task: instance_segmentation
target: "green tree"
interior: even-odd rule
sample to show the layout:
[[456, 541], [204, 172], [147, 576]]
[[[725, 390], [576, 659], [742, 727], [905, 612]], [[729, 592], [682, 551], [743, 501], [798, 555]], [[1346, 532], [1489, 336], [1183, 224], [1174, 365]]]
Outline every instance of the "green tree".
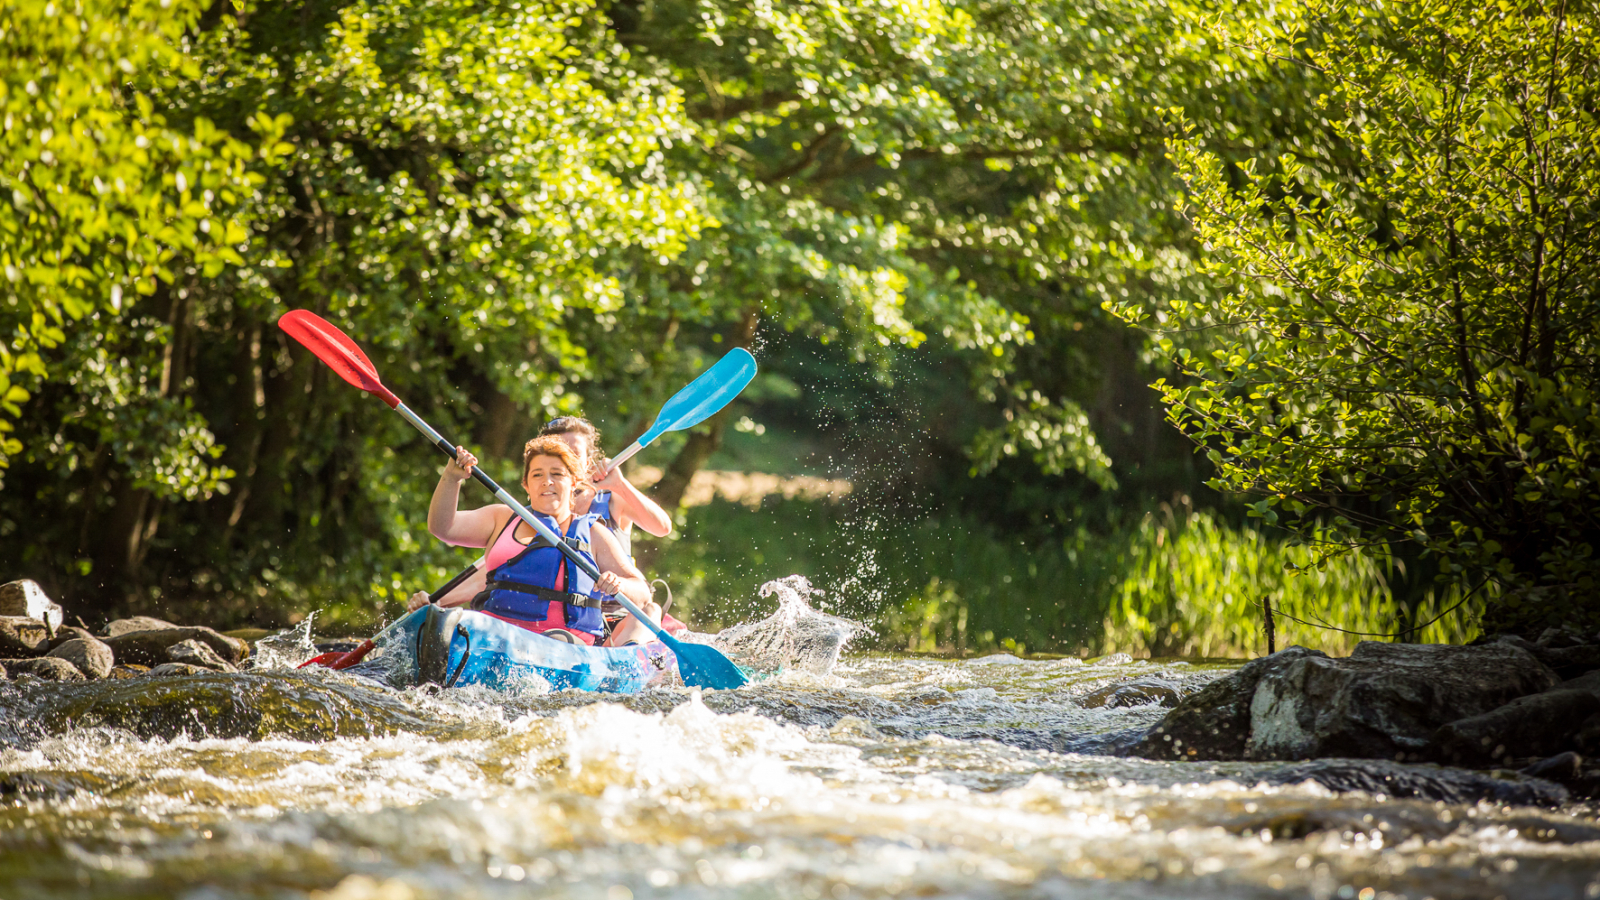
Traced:
[[[98, 0], [6, 0], [0, 8], [0, 263], [0, 472], [25, 448], [13, 433], [24, 404], [47, 378], [76, 379], [80, 385], [79, 429], [95, 432], [145, 489], [159, 496], [206, 497], [229, 472], [214, 463], [215, 445], [202, 420], [172, 395], [162, 374], [138, 378], [116, 359], [113, 335], [132, 333], [160, 359], [164, 328], [134, 312], [141, 300], [169, 286], [180, 257], [211, 277], [237, 261], [247, 234], [234, 213], [260, 181], [248, 168], [258, 155], [269, 162], [276, 148], [274, 122], [251, 118], [232, 136], [200, 117], [178, 126], [154, 109], [150, 93], [199, 74], [180, 46], [182, 33], [196, 21], [203, 6], [191, 0], [121, 3]], [[70, 340], [77, 341], [67, 360], [48, 362], [49, 352]]]
[[[1268, 29], [1217, 29], [1217, 36], [1322, 78], [1321, 105], [1360, 158], [1360, 182], [1344, 184], [1307, 169], [1296, 154], [1231, 167], [1192, 130], [1170, 147], [1189, 189], [1189, 212], [1208, 251], [1208, 273], [1235, 288], [1230, 294], [1169, 303], [1152, 326], [1185, 379], [1162, 386], [1174, 422], [1207, 447], [1221, 488], [1257, 494], [1254, 514], [1311, 535], [1328, 525], [1339, 545], [1414, 542], [1439, 557], [1444, 577], [1474, 585], [1490, 578], [1502, 589], [1486, 615], [1486, 629], [1529, 631], [1560, 623], [1596, 624], [1600, 505], [1593, 502], [1600, 473], [1600, 372], [1595, 285], [1600, 277], [1600, 123], [1596, 119], [1600, 21], [1591, 5], [1520, 2], [1488, 7], [1454, 0], [1420, 0], [1397, 5], [1312, 3]], [[1131, 303], [1116, 308], [1129, 320], [1148, 321], [1149, 309]]]
[[[383, 409], [341, 385], [272, 325], [289, 308], [310, 308], [342, 324], [365, 344], [391, 384], [450, 431], [478, 417], [484, 432], [510, 432], [510, 415], [479, 402], [497, 397], [533, 410], [572, 408], [588, 357], [568, 326], [576, 316], [604, 319], [624, 300], [607, 255], [624, 246], [668, 260], [709, 220], [695, 186], [662, 168], [662, 149], [685, 131], [673, 88], [617, 70], [610, 85], [594, 77], [595, 21], [584, 4], [430, 2], [217, 5], [179, 37], [182, 72], [147, 89], [144, 103], [170, 120], [241, 135], [260, 122], [281, 131], [282, 150], [253, 192], [219, 199], [250, 230], [250, 245], [223, 270], [199, 252], [175, 252], [166, 263], [173, 285], [131, 308], [144, 330], [101, 327], [59, 348], [64, 377], [52, 380], [30, 410], [26, 485], [5, 496], [10, 541], [25, 541], [44, 576], [84, 605], [109, 609], [150, 593], [233, 596], [237, 615], [266, 600], [267, 615], [282, 605], [408, 592], [428, 564], [450, 561], [421, 530], [419, 506], [437, 466], [425, 453], [396, 453], [415, 437]], [[193, 425], [214, 433], [232, 490], [196, 504], [162, 504], [143, 479], [151, 461], [108, 453], [105, 430], [88, 430], [76, 411], [125, 380], [193, 411]], [[139, 418], [108, 402], [106, 421], [126, 430]], [[159, 332], [165, 349], [153, 352], [145, 339]], [[93, 348], [112, 341], [107, 362]]]

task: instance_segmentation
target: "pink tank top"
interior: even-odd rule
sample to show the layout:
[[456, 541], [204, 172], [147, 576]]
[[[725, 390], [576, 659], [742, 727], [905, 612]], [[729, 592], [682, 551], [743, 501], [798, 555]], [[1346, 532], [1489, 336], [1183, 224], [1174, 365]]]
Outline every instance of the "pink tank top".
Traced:
[[[484, 558], [484, 563], [481, 570], [485, 577], [526, 549], [528, 545], [516, 539], [515, 534], [520, 520], [514, 513], [491, 545]], [[562, 631], [585, 644], [593, 644], [597, 642], [593, 636], [565, 628], [564, 612], [559, 604], [552, 604], [547, 620], [531, 622], [499, 616], [489, 612], [484, 614], [535, 632]], [[554, 589], [560, 591], [565, 589], [566, 567], [558, 568]]]

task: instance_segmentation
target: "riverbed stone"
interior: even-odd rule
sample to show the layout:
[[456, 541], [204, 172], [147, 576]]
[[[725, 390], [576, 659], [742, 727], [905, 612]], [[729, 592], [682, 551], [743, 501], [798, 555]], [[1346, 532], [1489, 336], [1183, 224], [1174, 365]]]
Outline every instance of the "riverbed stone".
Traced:
[[1263, 677], [1305, 659], [1328, 659], [1324, 653], [1304, 647], [1295, 646], [1251, 662], [1184, 698], [1132, 748], [1132, 755], [1155, 759], [1224, 760], [1243, 760], [1250, 733], [1252, 700]]
[[64, 612], [60, 606], [50, 599], [36, 582], [27, 578], [0, 585], [0, 616], [31, 618], [44, 623], [52, 632], [63, 624]]
[[70, 663], [88, 678], [97, 679], [105, 677], [114, 666], [114, 654], [109, 646], [93, 637], [68, 640], [52, 650], [46, 658], [56, 658], [63, 659]]
[[1485, 714], [1519, 697], [1551, 689], [1561, 679], [1526, 649], [1502, 642], [1470, 646], [1401, 644], [1362, 642], [1348, 658], [1302, 657], [1263, 675], [1250, 702], [1250, 727], [1246, 758], [1267, 760], [1342, 757], [1403, 760], [1427, 758], [1431, 739], [1443, 724]]
[[52, 651], [68, 641], [79, 639], [87, 639], [100, 640], [88, 630], [77, 626], [63, 626], [55, 631], [54, 635], [47, 643], [47, 648]]
[[107, 625], [105, 631], [106, 637], [117, 637], [129, 633], [152, 630], [176, 628], [181, 627], [164, 620], [145, 616], [134, 616], [111, 621]]
[[1157, 678], [1141, 678], [1104, 686], [1083, 695], [1076, 700], [1081, 708], [1115, 708], [1148, 705], [1157, 705], [1168, 708], [1175, 707], [1181, 698], [1178, 688], [1172, 683]]
[[0, 618], [0, 658], [29, 658], [47, 653], [50, 631], [46, 624], [38, 620], [26, 617], [5, 616]]
[[1518, 698], [1487, 713], [1449, 723], [1439, 728], [1432, 740], [1428, 755], [1440, 761], [1454, 764], [1485, 765], [1559, 754], [1575, 747], [1577, 728], [1590, 716], [1600, 712], [1600, 696], [1584, 690], [1554, 690]]
[[147, 665], [159, 665], [169, 661], [168, 650], [174, 645], [190, 640], [197, 640], [207, 645], [221, 658], [234, 665], [247, 655], [248, 647], [243, 641], [228, 637], [206, 627], [165, 627], [118, 634], [107, 638], [106, 643], [111, 646], [119, 663], [135, 663]]
[[62, 682], [86, 680], [85, 675], [69, 661], [55, 657], [42, 657], [28, 659], [0, 660], [10, 677], [16, 679], [23, 675], [31, 675], [42, 680]]
[[200, 666], [214, 671], [231, 672], [236, 671], [235, 667], [223, 659], [208, 645], [198, 640], [190, 639], [175, 644], [167, 648], [167, 657], [170, 662]]
[[150, 671], [149, 667], [138, 665], [116, 665], [108, 673], [106, 679], [125, 679], [142, 677]]
[[218, 673], [214, 670], [201, 666], [187, 663], [170, 662], [157, 665], [148, 670], [147, 675], [154, 677], [203, 675], [214, 675]]
[[1546, 779], [1502, 771], [1486, 773], [1432, 765], [1402, 764], [1384, 760], [1325, 759], [1302, 762], [1267, 773], [1261, 780], [1269, 784], [1295, 784], [1309, 780], [1335, 792], [1359, 792], [1393, 798], [1438, 801], [1453, 804], [1472, 804], [1482, 801], [1508, 804], [1553, 807], [1568, 801], [1571, 793], [1561, 785]]

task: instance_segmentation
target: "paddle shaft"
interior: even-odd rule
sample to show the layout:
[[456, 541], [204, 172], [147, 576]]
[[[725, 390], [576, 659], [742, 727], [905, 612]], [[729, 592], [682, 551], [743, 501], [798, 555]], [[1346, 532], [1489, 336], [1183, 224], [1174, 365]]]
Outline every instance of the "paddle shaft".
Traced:
[[638, 441], [636, 441], [626, 449], [608, 464], [606, 471], [607, 476], [610, 472], [615, 470], [643, 449], [647, 445]]

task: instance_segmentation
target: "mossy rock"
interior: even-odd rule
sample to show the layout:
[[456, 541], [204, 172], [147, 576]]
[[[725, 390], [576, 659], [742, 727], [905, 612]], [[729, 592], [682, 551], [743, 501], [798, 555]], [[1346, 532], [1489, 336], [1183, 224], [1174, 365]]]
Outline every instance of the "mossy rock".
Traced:
[[75, 728], [98, 727], [125, 729], [145, 738], [180, 736], [259, 739], [282, 737], [313, 741], [390, 734], [403, 731], [427, 734], [442, 733], [445, 727], [433, 718], [417, 714], [398, 693], [352, 679], [336, 679], [295, 674], [207, 674], [201, 675], [125, 678], [78, 684], [51, 684], [45, 694], [43, 684], [32, 692], [33, 720], [48, 733], [63, 733]]

